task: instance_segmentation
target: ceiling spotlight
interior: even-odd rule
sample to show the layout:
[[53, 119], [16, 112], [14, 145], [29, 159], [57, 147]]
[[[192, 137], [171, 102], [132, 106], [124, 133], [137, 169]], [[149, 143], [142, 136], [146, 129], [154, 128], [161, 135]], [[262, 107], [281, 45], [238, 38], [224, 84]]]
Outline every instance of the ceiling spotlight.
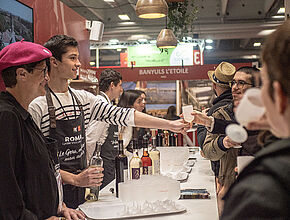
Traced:
[[214, 48], [210, 45], [208, 45], [204, 47], [208, 50], [210, 50]]
[[260, 47], [261, 46], [261, 42], [256, 42], [252, 45], [255, 47]]
[[205, 42], [209, 44], [213, 43], [213, 40], [211, 39], [206, 39]]
[[173, 32], [171, 29], [162, 29], [157, 38], [157, 42], [156, 43], [157, 47], [162, 49], [169, 48], [174, 48], [176, 47], [178, 42], [177, 41]]
[[109, 43], [112, 44], [118, 44], [119, 42], [119, 40], [117, 39], [113, 39], [109, 40]]
[[130, 20], [129, 16], [126, 14], [121, 14], [123, 15], [118, 15], [118, 17], [122, 20]]
[[150, 19], [161, 18], [166, 16], [168, 11], [168, 6], [165, 0], [138, 0], [137, 4], [136, 5], [136, 14], [141, 18]]
[[285, 14], [285, 7], [281, 8], [280, 8], [277, 13], [278, 14]]

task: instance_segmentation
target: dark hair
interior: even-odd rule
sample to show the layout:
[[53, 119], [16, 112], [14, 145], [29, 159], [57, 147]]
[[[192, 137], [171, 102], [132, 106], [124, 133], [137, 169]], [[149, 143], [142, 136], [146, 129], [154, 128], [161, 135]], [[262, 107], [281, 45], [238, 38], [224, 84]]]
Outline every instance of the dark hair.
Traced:
[[164, 118], [170, 120], [175, 120], [179, 118], [176, 114], [176, 107], [174, 106], [169, 106], [167, 110], [167, 113]]
[[117, 86], [117, 85], [122, 79], [122, 77], [120, 73], [112, 69], [106, 69], [101, 72], [99, 80], [99, 87], [100, 91], [101, 91], [105, 92], [109, 90], [109, 87], [111, 84], [112, 81], [114, 85]]
[[56, 35], [52, 37], [44, 44], [44, 47], [48, 48], [52, 53], [53, 57], [55, 57], [57, 60], [62, 61], [62, 55], [66, 53], [68, 47], [76, 47], [78, 46], [78, 42], [72, 37], [65, 35]]
[[260, 70], [258, 68], [250, 66], [243, 66], [236, 70], [236, 72], [241, 72], [251, 75], [251, 84], [256, 87], [259, 87], [261, 84], [260, 74]]
[[143, 91], [139, 90], [126, 90], [128, 91], [124, 91], [121, 96], [119, 100], [118, 106], [121, 107], [132, 107], [135, 101], [143, 94], [146, 94]]
[[290, 98], [290, 43], [290, 20], [286, 20], [282, 25], [278, 27], [276, 31], [271, 34], [267, 39], [262, 52], [262, 60], [266, 65], [267, 69], [267, 73], [270, 81], [269, 90], [269, 94], [273, 100], [273, 84], [272, 86], [273, 81], [277, 80], [281, 85], [283, 92]]
[[[32, 72], [36, 65], [40, 63], [45, 60], [41, 60], [42, 61], [39, 61], [27, 64], [15, 66], [10, 67], [3, 70], [2, 71], [2, 76], [4, 83], [7, 88], [11, 88], [15, 86], [17, 83], [16, 75], [16, 71], [18, 68], [22, 68], [26, 69], [29, 73]], [[48, 59], [44, 59], [46, 60]]]

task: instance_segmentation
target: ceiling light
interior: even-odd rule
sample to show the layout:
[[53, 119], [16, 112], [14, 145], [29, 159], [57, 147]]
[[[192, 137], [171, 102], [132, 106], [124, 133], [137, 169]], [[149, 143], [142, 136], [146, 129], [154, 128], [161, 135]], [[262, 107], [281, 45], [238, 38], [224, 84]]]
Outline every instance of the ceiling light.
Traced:
[[213, 49], [214, 48], [210, 45], [208, 45], [204, 47], [209, 50]]
[[129, 16], [126, 14], [121, 14], [123, 15], [118, 15], [118, 17], [122, 20], [130, 20]]
[[252, 45], [255, 47], [260, 47], [261, 46], [261, 42], [256, 42]]
[[271, 16], [271, 18], [278, 19], [285, 19], [285, 16], [283, 15], [274, 15], [276, 16]]
[[112, 0], [103, 0], [106, 2], [110, 3], [114, 3], [116, 1]]
[[90, 61], [90, 66], [94, 66], [96, 63], [94, 61]]
[[164, 0], [138, 0], [137, 4], [136, 5], [136, 14], [141, 18], [150, 19], [161, 18], [166, 16], [168, 11], [168, 7], [166, 1]]
[[285, 7], [281, 8], [280, 8], [277, 13], [278, 14], [284, 14], [285, 12]]
[[156, 44], [157, 41], [156, 40], [152, 40], [151, 39], [150, 44]]
[[271, 29], [269, 30], [263, 30], [258, 33], [258, 35], [263, 36], [269, 35], [270, 34], [275, 31], [275, 29]]
[[120, 48], [115, 49], [119, 52], [121, 52], [123, 50]]
[[158, 48], [175, 48], [177, 45], [177, 40], [174, 35], [173, 31], [170, 29], [162, 29], [157, 38], [157, 40], [156, 44]]
[[206, 39], [205, 42], [209, 44], [213, 43], [213, 40], [211, 39]]
[[118, 44], [119, 42], [119, 40], [117, 39], [113, 39], [109, 40], [109, 43], [112, 44]]
[[147, 42], [147, 39], [139, 39], [137, 40], [141, 43], [143, 43]]

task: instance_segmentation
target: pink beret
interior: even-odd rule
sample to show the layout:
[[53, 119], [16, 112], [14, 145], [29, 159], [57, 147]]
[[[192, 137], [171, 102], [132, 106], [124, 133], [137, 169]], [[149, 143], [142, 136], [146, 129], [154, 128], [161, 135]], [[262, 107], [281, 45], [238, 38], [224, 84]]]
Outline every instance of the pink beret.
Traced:
[[46, 48], [41, 45], [34, 43], [28, 42], [21, 40], [23, 41], [16, 42], [9, 45], [3, 48], [0, 52], [0, 73], [5, 69], [9, 67], [27, 64], [43, 60], [52, 56], [52, 53]]

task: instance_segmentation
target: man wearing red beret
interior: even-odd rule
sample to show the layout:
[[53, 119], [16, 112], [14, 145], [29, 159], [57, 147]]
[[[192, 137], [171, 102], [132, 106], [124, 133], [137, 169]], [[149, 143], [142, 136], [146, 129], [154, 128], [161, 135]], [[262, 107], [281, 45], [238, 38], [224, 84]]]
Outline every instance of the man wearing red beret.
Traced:
[[[83, 213], [68, 208], [63, 204], [58, 190], [57, 179], [61, 182], [57, 171], [50, 157], [55, 157], [50, 153], [45, 138], [32, 119], [31, 115], [27, 111], [29, 103], [38, 96], [45, 94], [45, 86], [48, 80], [46, 60], [52, 55], [50, 51], [43, 46], [29, 42], [21, 41], [9, 45], [0, 51], [0, 72], [6, 87], [6, 91], [0, 93], [0, 197], [0, 219], [10, 220], [15, 219], [31, 220], [42, 219], [46, 219], [55, 220], [60, 218], [56, 215], [62, 215], [69, 219], [84, 219]], [[59, 184], [61, 190], [61, 184]]]

